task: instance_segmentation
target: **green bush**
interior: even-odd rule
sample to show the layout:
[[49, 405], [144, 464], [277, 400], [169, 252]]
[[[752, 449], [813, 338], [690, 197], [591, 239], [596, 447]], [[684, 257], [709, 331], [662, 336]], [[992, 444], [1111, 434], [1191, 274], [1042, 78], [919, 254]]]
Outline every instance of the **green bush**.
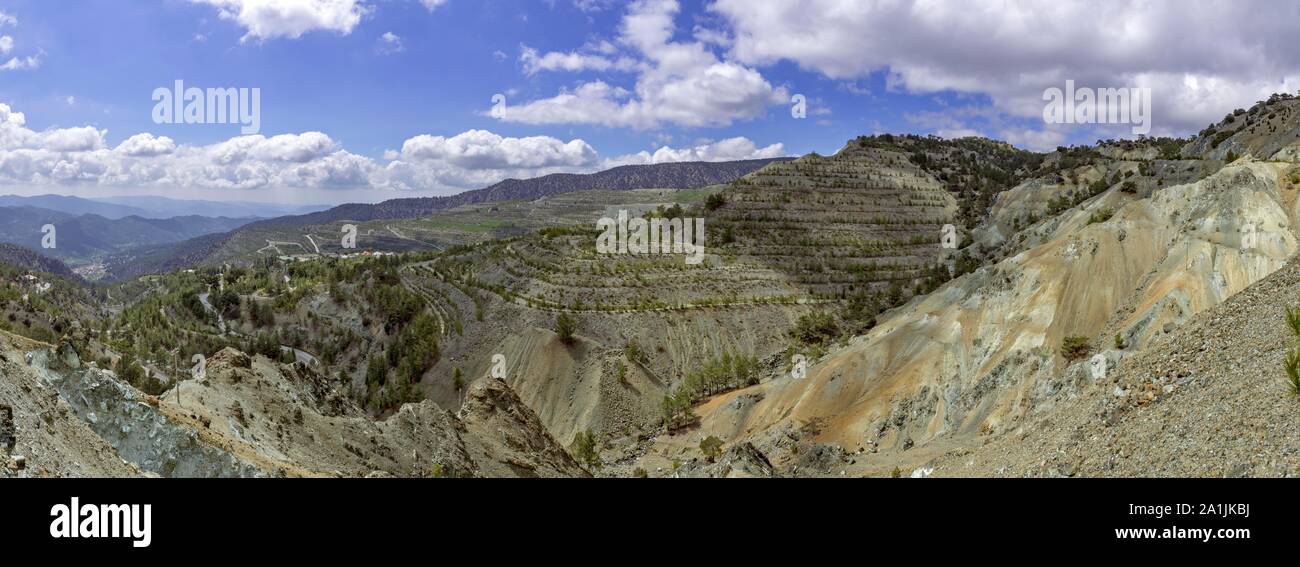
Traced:
[[576, 434], [573, 442], [570, 447], [570, 452], [574, 459], [590, 468], [600, 468], [602, 464], [597, 449], [597, 441], [591, 430], [588, 429], [584, 432], [580, 432]]
[[705, 205], [706, 210], [713, 211], [725, 205], [726, 200], [721, 193], [713, 193], [706, 198]]
[[1296, 339], [1300, 339], [1300, 305], [1292, 308], [1284, 308], [1287, 323]]
[[1060, 349], [1060, 354], [1069, 361], [1073, 361], [1083, 358], [1089, 354], [1091, 350], [1091, 346], [1087, 337], [1077, 336], [1069, 336], [1062, 341], [1062, 345]]
[[572, 345], [575, 341], [575, 335], [577, 328], [577, 321], [567, 313], [562, 313], [556, 318], [555, 331], [563, 343], [567, 345]]
[[720, 456], [722, 452], [721, 450], [723, 443], [718, 437], [710, 435], [699, 443], [699, 447], [709, 463], [715, 462], [716, 458]]
[[1300, 396], [1300, 350], [1291, 350], [1286, 356], [1284, 362], [1284, 367], [1287, 374], [1288, 385], [1292, 395]]
[[1114, 214], [1114, 210], [1109, 208], [1102, 208], [1092, 213], [1087, 224], [1089, 225], [1106, 222], [1112, 218]]
[[790, 336], [799, 343], [805, 345], [826, 345], [839, 336], [840, 330], [833, 316], [828, 313], [819, 312], [802, 315], [790, 332]]

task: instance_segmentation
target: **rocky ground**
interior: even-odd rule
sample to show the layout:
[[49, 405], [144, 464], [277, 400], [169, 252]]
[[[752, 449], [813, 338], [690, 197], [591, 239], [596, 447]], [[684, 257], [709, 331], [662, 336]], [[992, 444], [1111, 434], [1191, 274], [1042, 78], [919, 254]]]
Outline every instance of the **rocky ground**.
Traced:
[[28, 366], [25, 353], [48, 346], [0, 331], [0, 477], [56, 477], [79, 476], [112, 477], [140, 476], [144, 473], [137, 467], [124, 461], [113, 447], [93, 431], [90, 427], [57, 392], [40, 378], [36, 370]]
[[538, 418], [502, 380], [484, 380], [472, 386], [458, 415], [447, 411], [430, 401], [407, 405], [390, 418], [376, 422], [337, 390], [337, 385], [302, 363], [283, 364], [226, 348], [209, 359], [206, 374], [156, 397], [141, 393], [108, 372], [81, 362], [74, 352], [0, 332], [0, 476], [148, 476], [177, 477], [359, 476], [446, 477], [458, 476], [521, 477], [580, 477], [589, 475], [547, 432]]
[[933, 463], [935, 475], [968, 476], [1146, 476], [1181, 477], [1300, 476], [1300, 400], [1288, 390], [1282, 359], [1298, 344], [1285, 320], [1283, 309], [1300, 303], [1300, 261], [1292, 260], [1286, 267], [1193, 320], [1143, 352], [1121, 360], [1102, 381], [1088, 388], [1084, 397], [1017, 431], [992, 439], [978, 449], [951, 452]]

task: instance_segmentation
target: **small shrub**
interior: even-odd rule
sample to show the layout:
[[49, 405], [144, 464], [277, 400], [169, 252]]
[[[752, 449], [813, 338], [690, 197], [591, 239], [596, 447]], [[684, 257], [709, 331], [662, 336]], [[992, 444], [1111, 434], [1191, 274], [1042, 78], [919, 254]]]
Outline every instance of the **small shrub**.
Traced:
[[1286, 356], [1284, 362], [1284, 368], [1287, 374], [1287, 382], [1292, 395], [1300, 396], [1300, 350], [1291, 350]]
[[596, 449], [597, 445], [596, 438], [590, 429], [577, 433], [570, 447], [570, 452], [574, 459], [590, 468], [600, 468], [601, 464], [600, 458]]
[[1112, 218], [1114, 214], [1114, 210], [1109, 208], [1103, 208], [1092, 213], [1087, 224], [1089, 225], [1106, 222]]
[[715, 462], [716, 458], [721, 455], [721, 450], [723, 443], [718, 437], [710, 435], [710, 436], [701, 441], [699, 445], [700, 449], [703, 453], [709, 463]]
[[1300, 339], [1300, 305], [1292, 308], [1284, 308], [1286, 320], [1289, 327], [1292, 331], [1294, 336], [1298, 339]]
[[577, 321], [567, 313], [562, 313], [556, 318], [555, 331], [563, 344], [567, 345], [572, 345], [575, 341], [575, 335], [577, 328]]
[[799, 318], [794, 327], [790, 332], [791, 337], [801, 344], [808, 345], [826, 345], [841, 333], [838, 326], [832, 314], [821, 312], [804, 314]]
[[705, 208], [709, 211], [713, 211], [725, 205], [726, 201], [725, 197], [719, 193], [715, 193], [708, 196], [705, 201]]
[[1069, 361], [1074, 361], [1083, 358], [1088, 355], [1091, 350], [1088, 338], [1080, 336], [1069, 336], [1062, 341], [1062, 345], [1060, 349], [1060, 354]]

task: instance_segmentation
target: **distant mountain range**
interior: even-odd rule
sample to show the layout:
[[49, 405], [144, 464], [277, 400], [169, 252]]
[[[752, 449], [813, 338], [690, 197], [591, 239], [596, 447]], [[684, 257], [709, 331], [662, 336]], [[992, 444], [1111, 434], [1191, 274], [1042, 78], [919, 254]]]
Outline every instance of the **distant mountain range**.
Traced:
[[149, 219], [168, 219], [178, 217], [191, 216], [265, 219], [288, 215], [298, 215], [326, 209], [329, 205], [295, 205], [233, 201], [181, 200], [155, 196], [126, 196], [93, 198], [95, 199], [49, 194], [51, 195], [28, 196], [8, 195], [0, 196], [0, 207], [34, 207], [74, 215], [96, 215], [112, 220], [133, 216]]
[[[0, 207], [0, 242], [6, 242], [41, 251], [44, 255], [67, 261], [85, 261], [102, 255], [139, 247], [178, 242], [207, 234], [227, 232], [251, 222], [250, 218], [238, 219], [219, 217], [187, 216], [164, 219], [156, 219], [131, 216], [113, 219], [95, 214], [73, 214], [31, 206], [13, 207]], [[55, 248], [42, 248], [43, 228], [46, 224], [55, 226]]]
[[[551, 195], [582, 190], [686, 189], [726, 184], [786, 158], [726, 162], [699, 162], [624, 166], [590, 174], [555, 174], [527, 180], [509, 179], [486, 188], [445, 197], [403, 198], [372, 204], [347, 204], [320, 211], [304, 206], [285, 216], [266, 218], [273, 212], [281, 213], [291, 206], [250, 203], [220, 203], [205, 201], [183, 201], [152, 197], [118, 197], [94, 199], [48, 195], [34, 197], [0, 196], [0, 240], [39, 250], [51, 257], [75, 263], [103, 260], [114, 280], [201, 264], [227, 241], [249, 230], [277, 231], [346, 220], [356, 221], [421, 218], [442, 210], [469, 204], [515, 200], [532, 200]], [[41, 250], [42, 225], [55, 224], [58, 248]], [[220, 214], [243, 212], [243, 217], [225, 217]], [[202, 214], [174, 215], [197, 212]]]
[[0, 243], [0, 264], [11, 266], [26, 270], [49, 273], [72, 279], [78, 279], [71, 269], [62, 262], [42, 255], [32, 250], [9, 243]]
[[694, 162], [623, 166], [589, 174], [553, 174], [526, 180], [508, 179], [483, 189], [469, 191], [452, 196], [394, 199], [375, 204], [345, 204], [326, 210], [302, 215], [281, 217], [254, 223], [249, 228], [268, 228], [325, 224], [342, 220], [368, 221], [372, 220], [418, 218], [434, 212], [469, 204], [515, 200], [530, 200], [557, 194], [585, 190], [626, 190], [656, 188], [669, 189], [688, 189], [728, 183], [756, 171], [774, 162], [789, 161], [792, 157], [724, 162]]

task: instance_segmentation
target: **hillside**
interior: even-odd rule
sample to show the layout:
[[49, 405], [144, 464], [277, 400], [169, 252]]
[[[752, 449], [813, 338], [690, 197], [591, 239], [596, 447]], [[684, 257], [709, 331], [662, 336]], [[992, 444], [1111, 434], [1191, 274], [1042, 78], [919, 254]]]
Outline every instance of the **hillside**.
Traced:
[[14, 445], [0, 446], [5, 461], [22, 456], [24, 468], [0, 467], [0, 476], [141, 476], [188, 477], [379, 476], [429, 477], [588, 476], [584, 469], [544, 432], [533, 413], [501, 382], [481, 384], [469, 393], [464, 409], [456, 416], [430, 403], [408, 405], [387, 421], [373, 422], [360, 415], [359, 408], [338, 397], [328, 379], [301, 365], [283, 365], [228, 349], [213, 355], [205, 375], [157, 397], [147, 395], [120, 381], [115, 374], [82, 362], [76, 350], [87, 347], [86, 338], [62, 342], [57, 348], [0, 333], [0, 361], [7, 379], [0, 382], [7, 403], [0, 407]]
[[1286, 321], [1285, 309], [1294, 308], [1300, 296], [1300, 259], [1292, 258], [1283, 268], [1188, 321], [1184, 325], [1117, 365], [1107, 378], [1014, 435], [1003, 436], [973, 450], [943, 455], [929, 465], [938, 476], [1118, 476], [1215, 477], [1294, 476], [1300, 468], [1300, 453], [1296, 449], [1300, 419], [1295, 398], [1285, 379], [1284, 361], [1298, 339]]
[[77, 277], [69, 267], [60, 261], [46, 256], [18, 245], [4, 243], [0, 243], [0, 264], [30, 271], [47, 273], [75, 280]]
[[[896, 136], [853, 139], [835, 154], [775, 163], [724, 185], [695, 189], [594, 190], [461, 205], [416, 218], [357, 221], [359, 253], [338, 248], [341, 221], [285, 229], [262, 224], [194, 243], [204, 265], [110, 285], [112, 315], [100, 315], [82, 353], [119, 376], [85, 375], [87, 391], [114, 384], [161, 396], [161, 417], [200, 432], [201, 449], [184, 472], [166, 472], [159, 454], [116, 447], [143, 470], [174, 474], [401, 475], [803, 476], [976, 475], [1294, 475], [1294, 433], [1281, 426], [1294, 403], [1280, 383], [1287, 329], [1249, 329], [1251, 318], [1275, 326], [1281, 314], [1264, 311], [1286, 294], [1300, 242], [1300, 144], [1255, 136], [1266, 130], [1288, 137], [1299, 116], [1282, 97], [1250, 112], [1229, 140], [1270, 155], [1227, 155], [1193, 140], [1143, 139], [1029, 154], [990, 140]], [[698, 265], [679, 254], [601, 254], [596, 219], [620, 213], [657, 222], [702, 218], [708, 236]], [[208, 378], [181, 381], [178, 404], [170, 360], [208, 356]], [[958, 226], [953, 248], [941, 246], [943, 225]], [[1149, 456], [1137, 456], [1143, 436], [1157, 438]], [[1251, 430], [1268, 447], [1247, 455]], [[1156, 435], [1160, 427], [1179, 427], [1187, 436]], [[1213, 439], [1210, 427], [1235, 433], [1232, 440]], [[1252, 369], [1248, 379], [1227, 378], [1239, 366]], [[711, 462], [701, 446], [720, 445]], [[67, 392], [75, 408], [81, 389]]]
[[[407, 225], [394, 231], [391, 225], [431, 216], [439, 212], [489, 203], [526, 202], [566, 193], [586, 191], [631, 191], [643, 189], [696, 189], [730, 182], [785, 158], [728, 162], [693, 162], [619, 167], [591, 174], [555, 174], [527, 180], [506, 180], [489, 187], [446, 197], [392, 199], [376, 204], [348, 204], [313, 213], [254, 222], [219, 237], [203, 236], [190, 241], [138, 249], [111, 256], [104, 262], [110, 279], [118, 280], [204, 264], [231, 262], [246, 264], [281, 244], [275, 255], [318, 254], [322, 248], [337, 252], [340, 230], [344, 224], [362, 224], [363, 234], [374, 238], [362, 238], [358, 243], [361, 248], [396, 252], [435, 249], [448, 243], [430, 243], [436, 236], [407, 237], [406, 232], [423, 233], [422, 227]], [[526, 232], [526, 228], [512, 233]]]
[[253, 224], [253, 228], [317, 225], [344, 220], [358, 221], [419, 218], [433, 212], [469, 204], [515, 200], [530, 200], [545, 196], [584, 190], [625, 190], [654, 188], [673, 189], [687, 189], [727, 183], [756, 171], [771, 163], [782, 161], [786, 158], [725, 162], [693, 162], [622, 166], [591, 174], [553, 174], [526, 180], [508, 179], [483, 189], [474, 190], [447, 197], [393, 199], [376, 204], [349, 204], [310, 214], [272, 219]]
[[[1129, 357], [1153, 347], [1192, 319], [1282, 267], [1297, 252], [1297, 196], [1300, 171], [1291, 155], [1297, 144], [1260, 141], [1258, 147], [1275, 149], [1273, 154], [1223, 165], [1209, 149], [1204, 156], [1171, 156], [1151, 143], [1151, 152], [1096, 149], [1102, 160], [1082, 160], [1046, 179], [1034, 178], [1001, 196], [1014, 203], [1016, 194], [1056, 187], [1044, 217], [987, 243], [1001, 246], [994, 263], [955, 280], [883, 316], [875, 328], [837, 348], [809, 368], [806, 380], [784, 377], [716, 397], [699, 407], [703, 431], [733, 442], [752, 442], [779, 467], [796, 465], [805, 449], [781, 441], [792, 432], [802, 432], [810, 446], [832, 447], [842, 455], [869, 454], [846, 468], [860, 474], [886, 474], [897, 465], [918, 466], [940, 454], [1010, 436], [1021, 436], [1037, 422], [1049, 423], [1058, 407], [1099, 387], [1089, 383], [1088, 358], [1100, 352], [1110, 368], [1127, 366]], [[1255, 111], [1254, 117], [1281, 116], [1288, 101], [1278, 100], [1272, 110]], [[996, 205], [988, 222], [1006, 224]], [[1275, 129], [1289, 137], [1290, 126]]]
[[[179, 242], [207, 234], [224, 233], [246, 224], [252, 219], [236, 219], [196, 216], [156, 219], [133, 216], [111, 219], [94, 214], [72, 215], [51, 210], [25, 206], [21, 207], [0, 207], [0, 241], [42, 250], [49, 256], [70, 262], [86, 263], [106, 255], [144, 246], [153, 246]], [[54, 248], [43, 248], [44, 230], [45, 225], [54, 225], [56, 239]]]

